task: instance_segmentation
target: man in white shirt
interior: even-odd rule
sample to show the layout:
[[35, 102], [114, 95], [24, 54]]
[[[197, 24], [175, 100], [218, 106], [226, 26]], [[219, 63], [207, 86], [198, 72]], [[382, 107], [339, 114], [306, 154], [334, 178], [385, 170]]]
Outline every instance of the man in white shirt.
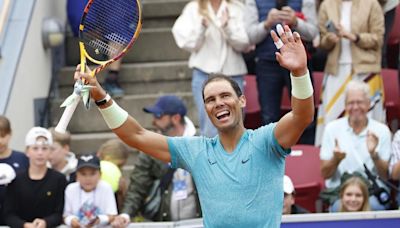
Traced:
[[[382, 179], [388, 179], [388, 162], [390, 157], [391, 151], [390, 145], [391, 135], [389, 128], [385, 125], [366, 116], [370, 106], [369, 91], [368, 87], [364, 82], [356, 81], [351, 81], [346, 88], [345, 109], [348, 116], [335, 120], [328, 124], [324, 132], [320, 156], [322, 176], [326, 179], [326, 188], [334, 188], [340, 186], [340, 178], [345, 172], [350, 173], [358, 172], [365, 174], [364, 163], [372, 173]], [[370, 196], [370, 204], [372, 210], [384, 210], [386, 205], [382, 205], [375, 196]], [[332, 206], [331, 211], [337, 211], [337, 201]], [[378, 180], [378, 185], [385, 187], [382, 182]]]

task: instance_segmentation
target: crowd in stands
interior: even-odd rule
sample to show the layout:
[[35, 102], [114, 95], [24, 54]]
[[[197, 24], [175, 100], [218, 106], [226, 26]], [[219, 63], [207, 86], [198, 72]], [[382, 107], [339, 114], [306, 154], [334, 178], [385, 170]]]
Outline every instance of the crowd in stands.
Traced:
[[[397, 209], [400, 204], [400, 193], [396, 184], [400, 177], [400, 131], [395, 132], [387, 126], [384, 102], [385, 97], [381, 69], [387, 66], [386, 44], [395, 18], [395, 10], [399, 5], [399, 0], [270, 0], [193, 0], [187, 4], [173, 26], [172, 33], [178, 47], [190, 52], [189, 66], [192, 70], [192, 91], [199, 118], [199, 135], [214, 137], [218, 132], [208, 118], [204, 108], [202, 85], [212, 73], [221, 73], [230, 77], [237, 82], [242, 91], [245, 87], [244, 76], [253, 71], [257, 80], [262, 126], [278, 121], [282, 114], [281, 105], [283, 87], [291, 91], [290, 72], [280, 66], [275, 56], [276, 47], [269, 33], [278, 24], [286, 24], [300, 34], [308, 51], [310, 73], [317, 68], [324, 71], [321, 100], [317, 102], [318, 116], [315, 120], [316, 131], [307, 135], [304, 141], [313, 143], [320, 148], [321, 175], [325, 181], [321, 196], [325, 212], [346, 212]], [[70, 149], [71, 138], [69, 133], [61, 134], [50, 128], [33, 127], [25, 136], [25, 152], [14, 151], [8, 146], [12, 133], [11, 124], [5, 116], [0, 116], [0, 224], [12, 227], [52, 227], [62, 224], [72, 227], [108, 226], [125, 227], [131, 222], [146, 221], [174, 221], [202, 217], [201, 210], [196, 188], [190, 173], [182, 169], [172, 169], [170, 165], [142, 153], [139, 154], [129, 180], [122, 177], [122, 169], [128, 158], [128, 148], [118, 139], [109, 140], [98, 148], [97, 153], [77, 156]], [[165, 136], [192, 136], [196, 134], [196, 127], [187, 115], [187, 108], [181, 99], [171, 94], [159, 98], [155, 104], [143, 108], [144, 112], [152, 115], [154, 129]], [[300, 214], [311, 212], [296, 203], [296, 187], [289, 176], [283, 176], [284, 199], [282, 214]], [[123, 91], [117, 81], [119, 65], [110, 71], [111, 77], [105, 84], [113, 95], [122, 97]], [[322, 66], [312, 65], [315, 50], [327, 59]], [[75, 27], [77, 16], [71, 15], [69, 19]], [[250, 61], [242, 56], [252, 53]]]

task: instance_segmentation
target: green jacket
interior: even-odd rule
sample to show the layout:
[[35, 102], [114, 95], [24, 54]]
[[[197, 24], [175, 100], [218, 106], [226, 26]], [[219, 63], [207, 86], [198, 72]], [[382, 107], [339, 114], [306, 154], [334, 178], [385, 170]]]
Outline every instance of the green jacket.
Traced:
[[[151, 189], [154, 182], [155, 181], [163, 177], [167, 172], [169, 168], [168, 165], [163, 162], [149, 156], [143, 153], [139, 153], [138, 158], [135, 164], [135, 167], [130, 176], [130, 182], [127, 193], [125, 197], [122, 213], [126, 213], [133, 217], [140, 215], [143, 205], [147, 196]], [[162, 195], [162, 198], [159, 212], [158, 212], [153, 221], [171, 221], [170, 206], [171, 198], [172, 194], [172, 181]], [[193, 194], [196, 194], [196, 218], [201, 217], [201, 210], [196, 189]]]

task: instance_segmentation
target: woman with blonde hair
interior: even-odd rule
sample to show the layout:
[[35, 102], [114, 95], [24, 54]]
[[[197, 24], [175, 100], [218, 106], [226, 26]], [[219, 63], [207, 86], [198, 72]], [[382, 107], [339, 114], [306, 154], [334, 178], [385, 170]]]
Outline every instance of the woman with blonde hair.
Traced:
[[370, 211], [369, 196], [368, 188], [366, 183], [360, 177], [354, 176], [346, 180], [342, 185], [340, 189], [340, 205], [339, 212], [347, 212], [366, 211]]
[[193, 0], [187, 4], [173, 26], [172, 30], [177, 46], [191, 53], [189, 60], [189, 67], [193, 70], [192, 77], [192, 91], [195, 103], [198, 111], [201, 135], [212, 137], [216, 135], [217, 131], [208, 118], [204, 108], [204, 103], [202, 95], [202, 86], [210, 74], [217, 73], [232, 77], [239, 85], [243, 90], [243, 76], [248, 72], [243, 58], [241, 52], [246, 50], [249, 45], [249, 40], [245, 28], [243, 18], [243, 13], [244, 7], [243, 3], [236, 0]]

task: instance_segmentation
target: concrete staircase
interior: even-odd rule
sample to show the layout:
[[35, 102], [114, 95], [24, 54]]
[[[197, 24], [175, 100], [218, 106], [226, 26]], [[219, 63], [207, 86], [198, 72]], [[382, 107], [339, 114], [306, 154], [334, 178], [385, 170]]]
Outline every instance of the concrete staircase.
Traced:
[[[118, 104], [124, 108], [146, 128], [152, 128], [151, 124], [152, 116], [144, 113], [141, 108], [153, 103], [161, 94], [173, 93], [181, 97], [185, 100], [189, 110], [188, 116], [197, 124], [197, 115], [191, 93], [191, 73], [187, 66], [188, 53], [181, 50], [176, 46], [171, 32], [171, 28], [175, 20], [189, 0], [142, 0], [143, 8], [143, 29], [137, 41], [123, 60], [123, 65], [120, 74], [120, 80], [126, 94], [123, 98], [117, 100]], [[105, 140], [116, 137], [108, 128], [94, 104], [89, 112], [79, 105], [68, 128], [73, 135], [72, 150], [78, 154], [94, 152]], [[52, 101], [52, 118], [55, 126], [61, 115], [63, 110], [58, 107], [66, 97], [72, 92], [73, 84], [73, 73], [75, 66], [79, 61], [79, 51], [77, 39], [69, 36], [66, 41], [66, 60], [67, 66], [62, 69], [59, 75], [59, 90], [60, 98]], [[100, 83], [104, 78], [104, 72], [98, 75]]]

